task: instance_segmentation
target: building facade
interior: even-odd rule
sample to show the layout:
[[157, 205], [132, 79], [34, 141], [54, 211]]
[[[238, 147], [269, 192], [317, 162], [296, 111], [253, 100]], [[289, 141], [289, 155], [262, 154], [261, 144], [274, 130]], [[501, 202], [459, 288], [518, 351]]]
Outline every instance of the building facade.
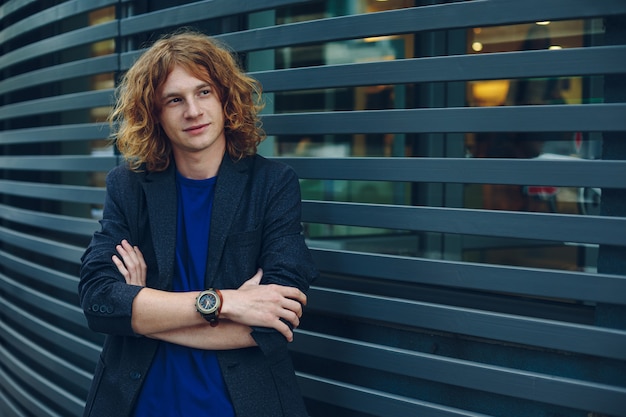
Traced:
[[303, 321], [291, 346], [301, 386], [311, 417], [497, 416], [570, 417], [626, 416], [626, 3], [622, 0], [309, 0], [162, 0], [7, 0], [0, 9], [0, 416], [80, 416], [103, 337], [88, 330], [76, 294], [80, 258], [101, 216], [106, 171], [123, 162], [108, 139], [107, 118], [116, 82], [145, 46], [163, 34], [187, 25], [230, 44], [248, 72], [263, 84], [266, 104], [262, 122], [268, 136], [259, 152], [293, 165], [302, 181], [304, 230], [322, 275], [311, 290]]

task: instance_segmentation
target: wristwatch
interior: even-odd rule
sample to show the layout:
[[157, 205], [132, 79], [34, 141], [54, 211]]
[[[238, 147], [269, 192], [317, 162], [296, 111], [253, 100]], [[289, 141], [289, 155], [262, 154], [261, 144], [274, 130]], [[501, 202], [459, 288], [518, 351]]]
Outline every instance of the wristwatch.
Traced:
[[213, 326], [217, 326], [220, 312], [221, 312], [222, 302], [222, 296], [220, 291], [216, 289], [211, 288], [201, 292], [196, 298], [196, 309], [204, 319], [208, 321]]

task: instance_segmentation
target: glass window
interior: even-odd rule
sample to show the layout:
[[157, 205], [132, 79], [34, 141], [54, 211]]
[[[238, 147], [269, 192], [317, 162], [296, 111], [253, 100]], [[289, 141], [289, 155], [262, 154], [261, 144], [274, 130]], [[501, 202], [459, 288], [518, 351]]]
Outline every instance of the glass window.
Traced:
[[[480, 107], [489, 106], [561, 105], [603, 102], [602, 76], [564, 76], [560, 77], [530, 78], [502, 80], [470, 81], [467, 86], [468, 105]], [[599, 42], [604, 30], [600, 20], [571, 20], [552, 22], [546, 21], [499, 27], [473, 28], [468, 33], [468, 54], [537, 50], [554, 50], [585, 47]], [[594, 188], [560, 187], [550, 185], [516, 185], [486, 184], [465, 186], [464, 195], [467, 207], [488, 209], [590, 215], [599, 214], [601, 190]], [[465, 142], [468, 156], [478, 158], [564, 159], [595, 159], [601, 156], [601, 134], [594, 132], [522, 132], [513, 134], [467, 134]], [[464, 252], [466, 259], [492, 263], [578, 270], [595, 270], [596, 246], [563, 243], [519, 242], [510, 239], [506, 242], [483, 238], [483, 244]]]
[[[274, 113], [368, 110], [439, 107], [513, 106], [594, 103], [603, 101], [602, 77], [563, 76], [547, 78], [530, 78], [439, 83], [363, 86], [273, 93], [272, 105]], [[277, 49], [275, 53], [276, 68], [281, 69], [463, 54], [481, 54], [528, 50], [578, 48], [601, 43], [603, 31], [601, 20], [571, 20], [554, 22], [531, 22], [515, 25], [396, 35]], [[601, 134], [592, 132], [481, 134], [468, 132], [464, 134], [377, 134], [282, 136], [272, 138], [275, 155], [334, 158], [359, 157], [403, 157], [593, 159], [600, 157]], [[579, 215], [598, 214], [601, 194], [599, 189], [525, 185], [397, 183], [378, 181], [317, 180], [302, 179], [303, 199], [349, 202], [575, 214]], [[534, 267], [581, 270], [594, 270], [597, 247], [566, 243], [426, 233], [325, 224], [306, 224], [306, 231], [314, 246], [353, 249], [361, 251]], [[415, 6], [413, 1], [363, 1], [350, 2], [318, 2], [279, 10], [276, 16], [277, 24], [297, 22], [335, 16], [373, 12]]]

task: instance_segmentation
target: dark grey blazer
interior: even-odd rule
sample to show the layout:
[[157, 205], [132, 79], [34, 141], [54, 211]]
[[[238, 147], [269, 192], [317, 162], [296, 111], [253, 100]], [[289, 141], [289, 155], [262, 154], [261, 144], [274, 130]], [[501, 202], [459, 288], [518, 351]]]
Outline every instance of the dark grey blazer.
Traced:
[[[122, 417], [130, 414], [159, 342], [133, 333], [131, 325], [131, 304], [140, 287], [127, 285], [111, 260], [116, 244], [125, 238], [141, 249], [148, 265], [147, 286], [165, 290], [171, 289], [175, 266], [176, 202], [175, 166], [159, 173], [135, 173], [121, 166], [112, 170], [107, 177], [107, 191], [101, 228], [94, 236], [83, 256], [79, 289], [80, 301], [90, 329], [107, 335], [90, 390], [84, 415], [94, 417]], [[212, 216], [205, 286], [226, 289], [237, 288], [261, 266], [264, 272], [263, 282], [294, 286], [305, 291], [318, 274], [302, 235], [300, 190], [297, 177], [290, 167], [258, 156], [250, 157], [234, 162], [226, 155], [219, 170]], [[274, 330], [257, 328], [252, 333], [259, 347], [217, 352], [221, 370], [238, 417], [307, 416], [284, 337]]]

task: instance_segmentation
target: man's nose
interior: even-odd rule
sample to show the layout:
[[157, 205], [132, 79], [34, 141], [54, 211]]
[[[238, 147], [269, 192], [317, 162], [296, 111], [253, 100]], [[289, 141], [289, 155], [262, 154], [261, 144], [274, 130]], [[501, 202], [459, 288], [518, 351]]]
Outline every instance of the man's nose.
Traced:
[[195, 118], [202, 114], [202, 110], [198, 104], [195, 100], [188, 100], [187, 102], [187, 106], [185, 114], [185, 117], [191, 118]]

